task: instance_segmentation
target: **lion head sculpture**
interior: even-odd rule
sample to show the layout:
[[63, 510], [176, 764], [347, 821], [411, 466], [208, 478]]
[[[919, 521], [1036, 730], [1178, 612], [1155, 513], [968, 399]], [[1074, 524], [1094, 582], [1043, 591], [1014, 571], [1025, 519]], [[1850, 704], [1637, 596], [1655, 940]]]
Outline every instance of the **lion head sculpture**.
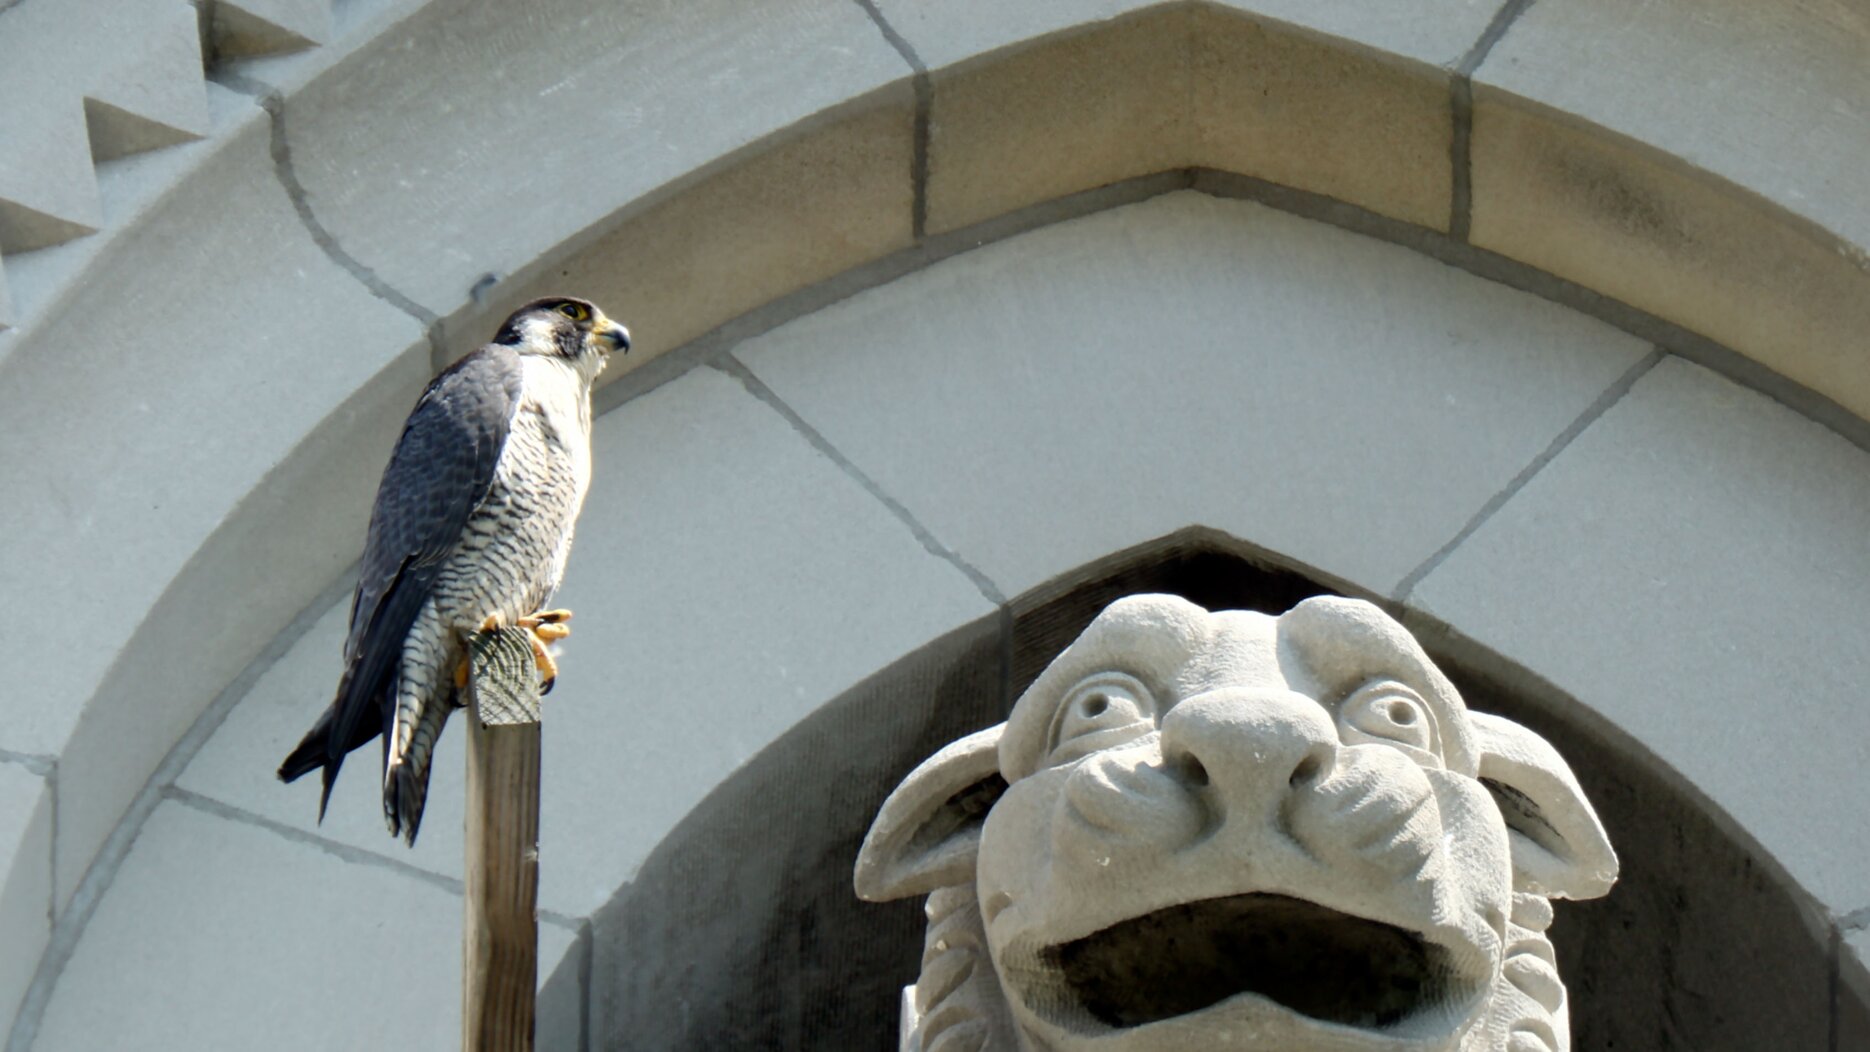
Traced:
[[1331, 1050], [1337, 1052], [1566, 1052], [1570, 1045], [1566, 997], [1544, 932], [1553, 917], [1549, 899], [1601, 897], [1616, 879], [1617, 859], [1569, 767], [1538, 734], [1500, 717], [1468, 711], [1455, 689], [1403, 627], [1367, 601], [1312, 598], [1278, 617], [1243, 611], [1210, 612], [1173, 596], [1137, 595], [1113, 603], [1031, 684], [1005, 723], [954, 742], [917, 767], [885, 801], [856, 861], [856, 892], [872, 902], [928, 893], [929, 926], [921, 974], [905, 998], [904, 1050]]

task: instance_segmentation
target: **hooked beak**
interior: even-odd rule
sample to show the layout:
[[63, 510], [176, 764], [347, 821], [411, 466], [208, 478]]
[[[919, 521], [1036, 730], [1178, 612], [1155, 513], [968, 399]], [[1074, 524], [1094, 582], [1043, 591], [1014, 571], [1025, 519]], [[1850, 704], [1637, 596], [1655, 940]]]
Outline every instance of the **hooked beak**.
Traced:
[[628, 352], [631, 345], [630, 333], [626, 327], [609, 319], [600, 313], [596, 320], [597, 324], [593, 325], [593, 334], [601, 338], [611, 346], [609, 352]]

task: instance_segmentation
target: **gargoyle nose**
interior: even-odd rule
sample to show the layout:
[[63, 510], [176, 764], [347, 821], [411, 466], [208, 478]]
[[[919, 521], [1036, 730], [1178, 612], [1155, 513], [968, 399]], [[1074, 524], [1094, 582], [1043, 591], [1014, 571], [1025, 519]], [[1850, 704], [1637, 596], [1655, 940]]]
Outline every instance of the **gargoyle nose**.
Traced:
[[1180, 701], [1172, 707], [1161, 725], [1164, 762], [1190, 785], [1207, 787], [1227, 812], [1263, 813], [1275, 809], [1293, 788], [1322, 781], [1331, 774], [1339, 742], [1335, 726], [1318, 703], [1297, 693], [1216, 691]]

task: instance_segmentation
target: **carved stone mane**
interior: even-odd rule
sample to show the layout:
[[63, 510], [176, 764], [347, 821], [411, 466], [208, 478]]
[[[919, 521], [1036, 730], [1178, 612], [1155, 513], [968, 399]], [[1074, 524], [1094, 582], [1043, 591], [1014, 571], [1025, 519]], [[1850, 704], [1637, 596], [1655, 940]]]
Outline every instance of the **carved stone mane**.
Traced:
[[1211, 613], [1176, 597], [1146, 594], [1114, 602], [1027, 689], [1005, 723], [954, 742], [917, 767], [884, 803], [857, 859], [856, 891], [873, 902], [926, 893], [929, 922], [920, 976], [905, 995], [904, 1052], [1240, 1049], [1286, 1052], [1569, 1052], [1568, 1008], [1547, 937], [1552, 898], [1600, 897], [1615, 881], [1618, 860], [1569, 768], [1544, 739], [1514, 722], [1469, 710], [1403, 626], [1367, 602], [1330, 597], [1307, 600], [1278, 618], [1239, 610]]

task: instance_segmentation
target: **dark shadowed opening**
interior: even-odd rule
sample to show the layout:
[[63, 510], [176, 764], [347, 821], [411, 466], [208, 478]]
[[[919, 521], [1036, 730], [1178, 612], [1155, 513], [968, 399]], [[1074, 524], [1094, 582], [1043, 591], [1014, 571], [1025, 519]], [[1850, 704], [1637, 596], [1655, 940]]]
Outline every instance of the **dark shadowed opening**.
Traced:
[[1116, 1028], [1135, 1027], [1199, 1011], [1241, 993], [1255, 993], [1306, 1016], [1342, 1025], [1370, 1029], [1391, 1027], [1422, 1011], [1441, 1008], [1449, 998], [1452, 973], [1445, 948], [1430, 945], [1413, 931], [1352, 916], [1303, 899], [1271, 894], [1245, 894], [1180, 904], [1115, 924], [1083, 938], [1041, 952], [1039, 966], [1060, 975], [1059, 988], [1100, 1023]]
[[[1309, 595], [1352, 591], [1207, 530], [1188, 530], [1092, 564], [1014, 600], [1011, 617], [990, 617], [955, 631], [885, 668], [794, 727], [723, 783], [677, 827], [593, 920], [589, 961], [576, 953], [547, 981], [540, 1047], [604, 1049], [895, 1049], [901, 987], [915, 979], [922, 948], [921, 900], [867, 905], [851, 891], [854, 857], [876, 809], [904, 775], [941, 745], [1003, 719], [1020, 690], [1112, 599], [1137, 592], [1169, 592], [1213, 609], [1244, 608], [1277, 614]], [[1580, 1051], [1832, 1050], [1834, 1026], [1851, 1027], [1866, 1016], [1862, 976], [1839, 976], [1824, 916], [1734, 826], [1639, 745], [1560, 692], [1459, 636], [1383, 604], [1406, 619], [1475, 709], [1508, 715], [1546, 736], [1572, 765], [1622, 857], [1622, 878], [1609, 897], [1586, 903], [1559, 902], [1551, 933], [1572, 1002], [1573, 1048]]]

